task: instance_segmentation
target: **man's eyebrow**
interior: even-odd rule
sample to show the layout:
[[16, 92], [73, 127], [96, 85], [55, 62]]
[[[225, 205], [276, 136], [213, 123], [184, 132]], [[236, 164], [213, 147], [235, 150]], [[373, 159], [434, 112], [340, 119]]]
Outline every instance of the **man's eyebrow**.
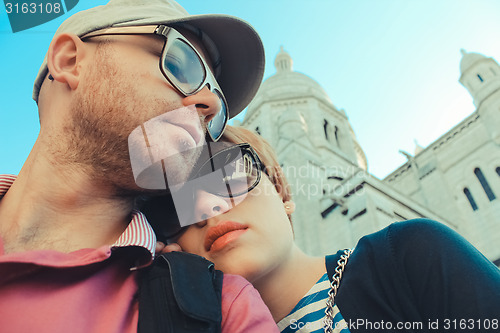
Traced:
[[131, 40], [123, 41], [119, 41], [128, 44], [142, 49], [152, 55], [157, 57], [161, 57], [164, 45], [163, 38], [158, 36], [150, 35], [141, 35], [141, 37], [147, 37], [147, 39], [136, 40], [130, 41]]
[[165, 38], [156, 35], [150, 34], [152, 35], [144, 35], [148, 40], [147, 42], [143, 43], [145, 49], [154, 54], [158, 56], [160, 56], [162, 52], [163, 48], [165, 44]]
[[163, 47], [159, 48], [153, 46], [149, 46], [151, 47], [146, 47], [146, 51], [154, 55], [155, 56], [160, 57], [162, 53], [162, 48]]

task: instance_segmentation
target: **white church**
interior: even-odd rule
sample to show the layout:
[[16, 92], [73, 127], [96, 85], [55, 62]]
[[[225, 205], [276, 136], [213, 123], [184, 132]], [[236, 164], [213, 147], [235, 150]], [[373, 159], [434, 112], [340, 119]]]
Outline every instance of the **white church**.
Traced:
[[395, 221], [424, 217], [439, 221], [454, 229], [466, 238], [496, 265], [500, 267], [500, 67], [495, 60], [476, 53], [462, 52], [460, 81], [472, 96], [477, 110], [426, 148], [417, 147], [414, 156], [408, 155], [408, 161], [382, 180], [367, 173], [367, 160], [344, 111], [336, 108], [320, 85], [309, 76], [293, 71], [291, 56], [281, 49], [275, 60], [276, 73], [264, 81], [240, 125], [261, 134], [276, 149], [280, 163], [291, 185], [297, 208], [293, 218], [296, 241], [305, 252], [316, 255], [331, 253], [341, 248], [353, 247], [362, 236], [376, 231]]

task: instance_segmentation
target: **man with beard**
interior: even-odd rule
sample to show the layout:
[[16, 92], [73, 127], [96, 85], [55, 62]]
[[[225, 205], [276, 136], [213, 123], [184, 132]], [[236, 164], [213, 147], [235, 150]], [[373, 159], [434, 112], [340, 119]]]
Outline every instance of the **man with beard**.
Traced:
[[[249, 103], [262, 79], [264, 55], [260, 39], [251, 26], [237, 18], [221, 15], [190, 15], [173, 0], [111, 0], [109, 4], [75, 14], [63, 23], [54, 36], [35, 83], [33, 98], [38, 104], [41, 127], [38, 138], [19, 176], [0, 176], [0, 325], [2, 332], [136, 332], [138, 319], [137, 270], [148, 265], [154, 256], [156, 240], [153, 231], [142, 214], [135, 210], [136, 198], [149, 190], [137, 184], [137, 176], [131, 166], [131, 158], [152, 157], [156, 159], [170, 156], [176, 169], [168, 169], [174, 180], [186, 180], [197, 154], [177, 154], [203, 145], [205, 138], [216, 141], [222, 133], [228, 118], [237, 114]], [[222, 299], [222, 330], [228, 332], [278, 331], [270, 315], [255, 290], [247, 282], [236, 276], [225, 276]], [[132, 134], [137, 127], [145, 131], [152, 126], [161, 128], [145, 136], [147, 150], [133, 149], [141, 143]]]

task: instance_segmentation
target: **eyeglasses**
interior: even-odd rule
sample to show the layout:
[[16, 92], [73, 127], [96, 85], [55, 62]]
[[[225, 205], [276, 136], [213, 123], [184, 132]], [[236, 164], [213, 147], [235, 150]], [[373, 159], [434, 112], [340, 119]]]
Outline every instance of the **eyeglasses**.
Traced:
[[202, 158], [199, 166], [186, 183], [176, 190], [171, 191], [170, 195], [150, 199], [141, 210], [146, 216], [159, 238], [167, 240], [179, 235], [189, 225], [199, 222], [194, 215], [197, 194], [199, 190], [207, 192], [225, 199], [232, 208], [244, 200], [247, 193], [254, 189], [260, 182], [262, 171], [267, 172], [256, 153], [248, 143], [242, 143], [225, 148], [214, 153], [217, 148], [214, 144], [208, 144], [207, 149], [204, 153], [208, 158]]
[[211, 139], [215, 142], [220, 138], [223, 133], [227, 123], [229, 115], [227, 102], [215, 78], [203, 58], [192, 44], [181, 34], [174, 29], [163, 25], [154, 26], [117, 27], [95, 31], [83, 36], [82, 40], [87, 38], [110, 35], [139, 35], [152, 34], [163, 36], [165, 40], [160, 58], [159, 65], [161, 72], [170, 83], [174, 87], [184, 96], [188, 96], [196, 94], [206, 86], [220, 99], [220, 108], [213, 118], [207, 123], [207, 130]]
[[213, 145], [208, 144], [208, 153], [211, 157], [195, 169], [194, 175], [190, 177], [188, 184], [196, 184], [194, 189], [208, 192], [221, 197], [232, 198], [246, 194], [257, 186], [261, 178], [261, 172], [264, 168], [262, 163], [256, 153], [248, 143], [242, 143], [220, 150], [214, 154], [211, 148]]

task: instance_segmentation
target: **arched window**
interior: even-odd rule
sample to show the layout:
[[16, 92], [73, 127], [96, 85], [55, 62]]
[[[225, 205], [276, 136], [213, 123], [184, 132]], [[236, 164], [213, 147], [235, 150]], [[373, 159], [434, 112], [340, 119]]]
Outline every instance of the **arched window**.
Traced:
[[326, 140], [329, 140], [328, 132], [329, 130], [329, 124], [327, 120], [325, 118], [324, 120], [324, 125], [323, 123], [324, 131], [324, 132]]
[[473, 210], [474, 211], [478, 210], [478, 207], [468, 188], [464, 188], [463, 191], [469, 202]]
[[479, 168], [476, 168], [474, 171], [475, 174], [482, 186], [487, 196], [490, 201], [492, 201], [497, 198], [496, 197], [493, 192], [487, 181], [484, 176], [482, 172]]
[[500, 177], [500, 167], [498, 167], [496, 168], [496, 172]]
[[335, 138], [338, 146], [340, 147], [339, 136], [338, 138], [339, 134], [339, 130], [337, 126], [335, 126], [334, 129]]
[[480, 74], [477, 74], [477, 76], [480, 81], [480, 82], [484, 82], [484, 81]]
[[260, 135], [261, 135], [261, 133], [259, 128], [258, 125], [255, 129], [255, 132]]

